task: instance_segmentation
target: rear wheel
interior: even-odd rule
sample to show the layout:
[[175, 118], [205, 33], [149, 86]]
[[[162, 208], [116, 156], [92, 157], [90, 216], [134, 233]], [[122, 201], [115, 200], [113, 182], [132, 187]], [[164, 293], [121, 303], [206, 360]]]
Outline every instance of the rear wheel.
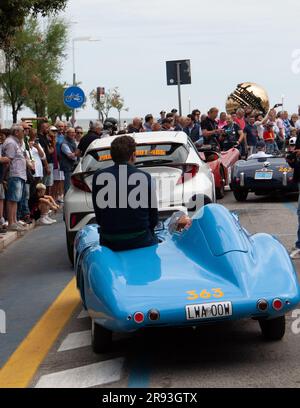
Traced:
[[222, 179], [221, 186], [218, 188], [216, 188], [216, 197], [217, 199], [221, 199], [224, 198], [225, 194], [225, 177], [224, 170], [221, 166], [220, 171], [220, 175], [221, 181]]
[[70, 261], [72, 265], [73, 267], [74, 265], [74, 243], [72, 239], [70, 234], [69, 234], [67, 230], [66, 231], [66, 239], [68, 255]]
[[285, 316], [281, 316], [276, 318], [268, 320], [267, 319], [263, 319], [259, 320], [259, 324], [262, 332], [263, 337], [267, 340], [273, 341], [277, 341], [282, 339], [285, 333]]
[[103, 327], [98, 324], [92, 318], [92, 348], [95, 353], [100, 354], [98, 353], [103, 353], [107, 351], [111, 348], [112, 340], [112, 332], [109, 330]]
[[234, 190], [233, 192], [234, 196], [237, 201], [242, 202], [247, 200], [248, 192], [248, 190]]

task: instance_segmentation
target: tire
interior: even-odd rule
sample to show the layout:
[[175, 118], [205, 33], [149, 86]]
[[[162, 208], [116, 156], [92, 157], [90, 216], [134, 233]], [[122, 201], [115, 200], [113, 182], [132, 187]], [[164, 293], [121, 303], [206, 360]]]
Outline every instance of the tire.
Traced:
[[92, 347], [93, 351], [97, 354], [104, 353], [110, 350], [112, 343], [112, 332], [109, 330], [103, 327], [98, 324], [92, 318]]
[[220, 169], [220, 175], [222, 182], [222, 184], [220, 188], [216, 188], [216, 197], [217, 199], [221, 199], [224, 198], [225, 194], [225, 181], [223, 183], [223, 180], [225, 180], [225, 177], [224, 171], [222, 167]]
[[218, 188], [216, 188], [216, 198], [219, 200], [224, 198], [225, 194], [225, 188], [223, 184], [222, 187]]
[[240, 202], [243, 202], [247, 200], [248, 192], [248, 190], [233, 190], [233, 193], [236, 200]]
[[70, 261], [72, 265], [73, 267], [74, 265], [74, 243], [70, 235], [66, 229], [66, 239], [68, 255]]
[[278, 341], [282, 339], [285, 333], [285, 316], [281, 316], [276, 318], [268, 320], [262, 320], [264, 319], [259, 320], [259, 324], [262, 332], [263, 337], [267, 340], [272, 341]]

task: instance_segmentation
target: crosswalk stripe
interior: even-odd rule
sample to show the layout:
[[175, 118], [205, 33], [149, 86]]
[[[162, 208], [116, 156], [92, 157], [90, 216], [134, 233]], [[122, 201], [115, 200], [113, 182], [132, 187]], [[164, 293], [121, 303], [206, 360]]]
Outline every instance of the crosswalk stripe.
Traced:
[[73, 278], [48, 309], [15, 351], [4, 366], [0, 371], [0, 388], [23, 388], [27, 387], [38, 368], [49, 352], [52, 346], [57, 339], [60, 333], [78, 306], [80, 302], [75, 282], [75, 278]]
[[71, 333], [67, 335], [67, 336], [59, 347], [58, 352], [60, 352], [75, 349], [83, 347], [90, 346], [91, 344], [91, 332], [92, 331], [88, 330], [87, 331], [83, 331]]
[[42, 376], [34, 388], [86, 388], [115, 382], [121, 379], [122, 368], [124, 363], [124, 358], [116, 358], [118, 359], [109, 360], [85, 366], [67, 370]]
[[78, 316], [77, 318], [80, 319], [89, 317], [89, 315], [87, 311], [86, 310], [82, 310]]

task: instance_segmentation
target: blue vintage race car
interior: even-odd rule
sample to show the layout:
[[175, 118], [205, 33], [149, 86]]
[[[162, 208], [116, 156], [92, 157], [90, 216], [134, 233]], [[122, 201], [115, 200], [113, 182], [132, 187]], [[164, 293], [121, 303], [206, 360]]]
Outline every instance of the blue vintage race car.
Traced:
[[239, 223], [237, 216], [221, 205], [211, 204], [203, 207], [193, 218], [192, 227], [180, 233], [171, 234], [167, 227], [157, 232], [160, 243], [154, 246], [130, 251], [114, 252], [107, 248], [100, 246], [97, 225], [88, 225], [77, 234], [74, 245], [75, 269], [78, 287], [83, 304], [92, 319], [92, 344], [95, 352], [103, 352], [110, 346], [113, 332], [129, 332], [148, 327], [179, 326], [195, 326], [210, 322], [248, 318], [258, 320], [264, 337], [270, 340], [278, 340], [283, 337], [285, 330], [285, 314], [296, 307], [300, 300], [300, 289], [295, 270], [286, 250], [280, 242], [272, 236], [262, 233], [251, 236]]

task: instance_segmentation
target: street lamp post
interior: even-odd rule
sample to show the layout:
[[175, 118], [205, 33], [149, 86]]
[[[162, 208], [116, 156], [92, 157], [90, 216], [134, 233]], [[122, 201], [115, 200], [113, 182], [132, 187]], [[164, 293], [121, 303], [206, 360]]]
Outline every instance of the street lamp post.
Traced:
[[[83, 37], [77, 37], [72, 39], [72, 53], [73, 71], [73, 81], [72, 79], [73, 86], [76, 86], [76, 78], [75, 59], [75, 42], [84, 42], [82, 41], [91, 42], [97, 42], [102, 41], [94, 38], [90, 36], [85, 36]], [[75, 109], [73, 109], [72, 114], [72, 125], [74, 126], [76, 120], [75, 117]]]

